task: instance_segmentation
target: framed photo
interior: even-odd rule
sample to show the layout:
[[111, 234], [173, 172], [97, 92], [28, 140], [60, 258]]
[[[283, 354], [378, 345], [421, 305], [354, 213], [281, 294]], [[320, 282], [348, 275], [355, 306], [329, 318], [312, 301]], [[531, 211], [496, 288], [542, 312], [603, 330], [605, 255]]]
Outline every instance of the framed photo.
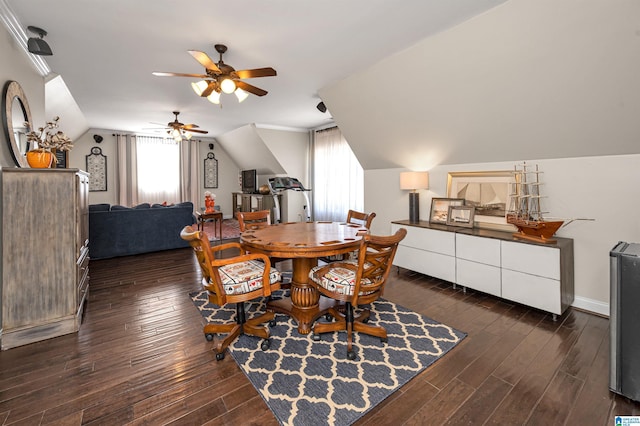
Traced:
[[465, 199], [464, 206], [474, 206], [474, 219], [478, 227], [511, 231], [516, 228], [506, 222], [506, 216], [509, 200], [509, 191], [510, 185], [514, 180], [514, 174], [511, 170], [499, 171], [459, 172], [452, 172], [448, 173], [447, 193], [448, 197], [455, 197]]
[[472, 206], [449, 206], [448, 214], [447, 219], [447, 225], [454, 226], [473, 228], [474, 224], [474, 212], [475, 208]]
[[446, 224], [449, 212], [449, 206], [464, 206], [464, 199], [460, 198], [432, 198], [430, 215], [429, 220], [430, 223], [435, 223]]

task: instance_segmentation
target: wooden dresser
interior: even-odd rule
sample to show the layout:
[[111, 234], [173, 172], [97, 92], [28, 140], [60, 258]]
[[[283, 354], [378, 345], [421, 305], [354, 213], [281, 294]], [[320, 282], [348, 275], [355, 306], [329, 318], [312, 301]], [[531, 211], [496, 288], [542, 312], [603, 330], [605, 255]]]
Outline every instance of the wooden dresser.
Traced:
[[88, 197], [89, 175], [77, 169], [54, 169], [2, 168], [0, 172], [2, 204], [0, 208], [2, 228], [1, 252], [2, 262], [2, 279], [0, 289], [2, 330], [0, 336], [2, 350], [74, 332], [79, 329], [89, 288], [88, 223]]

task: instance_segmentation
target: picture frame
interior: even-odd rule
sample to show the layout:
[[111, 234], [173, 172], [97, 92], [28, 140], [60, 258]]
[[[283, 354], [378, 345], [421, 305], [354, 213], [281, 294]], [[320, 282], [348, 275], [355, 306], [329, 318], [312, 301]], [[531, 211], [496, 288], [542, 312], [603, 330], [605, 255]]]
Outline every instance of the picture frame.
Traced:
[[434, 197], [431, 201], [431, 207], [429, 219], [430, 223], [446, 224], [449, 212], [449, 206], [464, 206], [464, 199], [460, 198], [442, 198]]
[[450, 205], [449, 207], [447, 219], [446, 224], [450, 226], [464, 227], [469, 228], [474, 228], [474, 220], [475, 206], [456, 206]]
[[465, 199], [464, 205], [474, 207], [474, 219], [476, 227], [508, 231], [514, 231], [515, 227], [506, 222], [506, 215], [509, 203], [510, 187], [515, 178], [512, 170], [500, 170], [494, 171], [448, 172], [447, 196]]

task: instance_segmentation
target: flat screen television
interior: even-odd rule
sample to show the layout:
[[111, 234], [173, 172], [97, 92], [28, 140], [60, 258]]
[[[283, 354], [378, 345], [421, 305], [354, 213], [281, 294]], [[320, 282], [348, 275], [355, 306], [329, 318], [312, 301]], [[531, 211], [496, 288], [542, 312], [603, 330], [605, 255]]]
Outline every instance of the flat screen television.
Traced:
[[257, 172], [254, 168], [250, 170], [242, 170], [242, 193], [257, 193]]

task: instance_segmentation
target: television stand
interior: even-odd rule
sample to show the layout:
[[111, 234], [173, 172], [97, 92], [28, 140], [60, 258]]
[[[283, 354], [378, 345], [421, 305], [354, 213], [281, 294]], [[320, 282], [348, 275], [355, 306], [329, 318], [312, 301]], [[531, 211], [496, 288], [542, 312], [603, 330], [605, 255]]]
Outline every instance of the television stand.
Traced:
[[257, 193], [250, 193], [234, 192], [232, 195], [232, 209], [233, 217], [236, 218], [236, 214], [238, 211], [245, 212], [268, 210], [271, 212], [271, 219], [272, 223], [275, 223], [273, 209], [276, 204], [274, 200], [274, 196], [270, 194], [265, 195]]

